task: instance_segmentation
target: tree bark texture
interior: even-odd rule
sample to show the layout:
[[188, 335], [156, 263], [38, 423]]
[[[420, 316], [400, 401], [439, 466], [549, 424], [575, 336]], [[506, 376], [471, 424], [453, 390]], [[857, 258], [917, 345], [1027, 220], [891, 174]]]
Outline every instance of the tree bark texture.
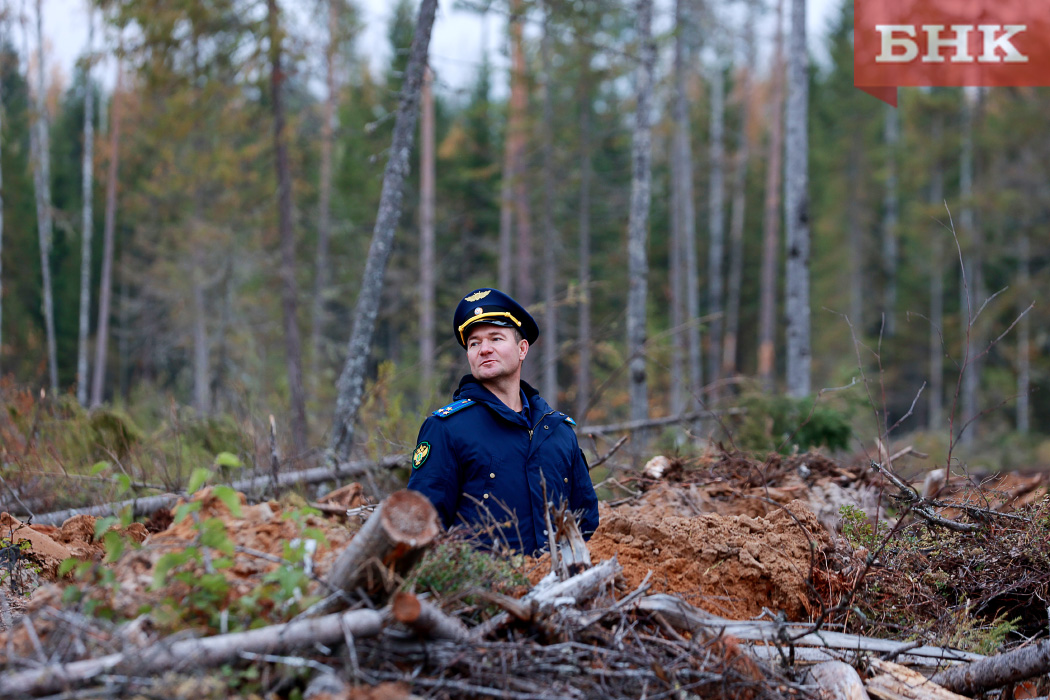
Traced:
[[[197, 245], [191, 253], [192, 268], [191, 273], [193, 311], [193, 346], [194, 406], [199, 415], [207, 415], [211, 406], [210, 385], [210, 347], [207, 326], [208, 311], [206, 302], [207, 284], [205, 269], [205, 251]], [[194, 216], [194, 227], [202, 224], [198, 207], [198, 215]]]
[[283, 85], [285, 77], [282, 67], [282, 30], [280, 26], [277, 0], [267, 0], [270, 40], [271, 82], [275, 163], [277, 181], [278, 219], [281, 258], [280, 269], [283, 328], [290, 403], [292, 442], [297, 456], [303, 456], [307, 447], [307, 426], [302, 368], [300, 331], [297, 318], [298, 296], [296, 273], [295, 238], [292, 219], [292, 190], [286, 130]]
[[[532, 266], [532, 233], [528, 186], [526, 180], [526, 159], [528, 96], [527, 69], [524, 51], [524, 37], [525, 9], [523, 0], [511, 0], [510, 44], [511, 56], [510, 96], [507, 137], [510, 142], [512, 161], [513, 210], [516, 227], [514, 261], [514, 296], [522, 306], [527, 307], [535, 301], [535, 289]], [[531, 365], [527, 364], [523, 372], [532, 376]]]
[[[964, 359], [961, 380], [960, 411], [954, 416], [953, 429], [957, 436], [969, 420], [977, 418], [980, 366], [976, 357], [981, 351], [980, 325], [976, 321], [976, 315], [983, 300], [981, 259], [982, 249], [982, 235], [976, 220], [973, 198], [974, 166], [974, 125], [980, 91], [977, 87], [977, 97], [972, 99], [967, 89], [963, 102], [963, 127], [960, 166], [960, 191], [961, 209], [956, 234], [961, 242], [964, 258], [960, 273], [960, 289], [961, 318], [964, 335], [961, 355]], [[959, 444], [972, 445], [977, 427], [976, 421], [965, 428], [959, 438]]]
[[433, 74], [428, 66], [424, 73], [420, 136], [421, 142], [420, 201], [420, 357], [422, 386], [425, 392], [431, 390], [434, 374], [435, 342], [435, 270], [436, 266], [434, 217], [435, 207], [435, 139], [434, 104], [432, 88]]
[[884, 274], [883, 307], [885, 318], [885, 335], [892, 338], [896, 333], [896, 320], [895, 311], [897, 294], [898, 230], [897, 154], [899, 139], [899, 118], [898, 109], [889, 105], [885, 106], [884, 138], [886, 153], [886, 179], [883, 211], [882, 244], [883, 270]]
[[[576, 377], [577, 394], [576, 401], [576, 419], [582, 423], [585, 419], [590, 400], [591, 318], [590, 224], [592, 157], [590, 136], [592, 103], [591, 99], [592, 81], [590, 71], [591, 54], [588, 47], [584, 48], [579, 94], [580, 168], [580, 184], [578, 209], [579, 257], [578, 358]], [[583, 41], [585, 47], [590, 45]]]
[[829, 700], [869, 700], [869, 696], [865, 690], [864, 685], [857, 671], [850, 665], [841, 661], [831, 661], [818, 664], [809, 669], [808, 674], [812, 682], [820, 688], [820, 697]]
[[362, 400], [365, 378], [383, 281], [402, 204], [403, 184], [409, 168], [409, 159], [419, 104], [419, 96], [430, 37], [438, 0], [422, 0], [399, 103], [390, 152], [381, 190], [380, 203], [364, 273], [361, 290], [355, 309], [353, 327], [348, 345], [346, 361], [338, 382], [338, 394], [333, 426], [331, 446], [337, 460], [346, 460], [352, 448], [356, 416]]
[[1045, 639], [1040, 642], [965, 665], [953, 666], [938, 673], [930, 680], [951, 691], [971, 696], [1044, 674], [1050, 671], [1050, 640]]
[[52, 216], [49, 132], [45, 87], [45, 69], [42, 24], [42, 0], [36, 1], [37, 56], [37, 75], [32, 128], [35, 138], [31, 142], [36, 146], [32, 150], [33, 172], [42, 273], [42, 299], [47, 345], [49, 385], [53, 395], [58, 391], [57, 354], [50, 260], [52, 237]]
[[651, 194], [651, 107], [655, 58], [655, 43], [652, 37], [652, 0], [637, 0], [637, 31], [640, 43], [639, 51], [640, 61], [636, 71], [636, 106], [632, 145], [632, 181], [627, 240], [628, 260], [627, 346], [628, 355], [630, 415], [633, 420], [648, 418], [648, 400], [646, 370], [646, 311], [648, 264], [647, 255], [648, 223]]
[[755, 3], [750, 0], [747, 4], [747, 16], [744, 41], [746, 61], [739, 80], [740, 107], [739, 112], [739, 126], [734, 174], [730, 228], [730, 247], [726, 302], [725, 327], [722, 351], [722, 376], [731, 377], [737, 373], [737, 348], [740, 324], [740, 303], [742, 290], [744, 259], [744, 232], [746, 213], [746, 195], [751, 145], [750, 131], [751, 125], [751, 84], [754, 62]]
[[779, 255], [779, 239], [781, 175], [781, 158], [783, 151], [783, 123], [782, 119], [784, 82], [783, 49], [783, 10], [784, 0], [778, 0], [777, 5], [775, 40], [772, 73], [772, 88], [770, 98], [770, 133], [768, 142], [763, 221], [763, 247], [760, 282], [758, 372], [763, 388], [767, 391], [773, 390], [775, 371], [775, 355], [777, 296], [777, 266]]
[[786, 114], [785, 191], [787, 258], [786, 271], [787, 371], [787, 394], [797, 398], [807, 396], [811, 390], [811, 355], [809, 281], [810, 237], [808, 202], [808, 60], [806, 40], [806, 0], [791, 0], [791, 27], [788, 57], [788, 94]]
[[[673, 65], [674, 88], [672, 95], [671, 115], [673, 124], [671, 160], [671, 241], [669, 255], [669, 271], [671, 314], [671, 328], [670, 404], [672, 416], [685, 411], [685, 393], [689, 385], [685, 381], [685, 340], [692, 332], [685, 327], [688, 290], [685, 283], [687, 259], [685, 237], [684, 213], [687, 185], [685, 181], [687, 168], [685, 161], [690, 154], [689, 118], [686, 90], [686, 73], [689, 60], [689, 9], [686, 5], [687, 0], [677, 0], [675, 6], [675, 24], [676, 28]], [[687, 317], [691, 325], [697, 323], [693, 317]]]
[[311, 319], [310, 354], [311, 360], [310, 381], [315, 396], [319, 387], [322, 367], [326, 364], [324, 336], [326, 304], [326, 297], [329, 283], [330, 209], [332, 182], [332, 159], [337, 102], [335, 71], [336, 53], [338, 38], [338, 0], [328, 0], [328, 42], [325, 53], [326, 65], [325, 81], [326, 93], [322, 114], [318, 206], [318, 235], [315, 265], [315, 276]]
[[340, 554], [329, 573], [328, 580], [332, 585], [346, 592], [354, 592], [360, 587], [370, 594], [378, 594], [393, 589], [397, 577], [406, 574], [442, 530], [436, 510], [426, 497], [416, 491], [400, 490], [387, 497], [372, 514], [348, 545]]
[[91, 73], [94, 32], [94, 15], [93, 8], [88, 8], [88, 22], [87, 59], [85, 65], [82, 170], [82, 224], [81, 269], [79, 311], [77, 369], [77, 400], [83, 407], [88, 404], [88, 344], [91, 291], [91, 263], [93, 223], [93, 107], [94, 103]]
[[864, 258], [863, 233], [866, 222], [862, 222], [860, 200], [862, 196], [860, 182], [863, 169], [861, 145], [855, 138], [850, 144], [846, 156], [846, 180], [847, 248], [849, 277], [848, 288], [848, 318], [858, 334], [863, 335], [865, 327], [864, 308]]
[[560, 250], [560, 242], [554, 222], [554, 189], [556, 176], [555, 172], [553, 139], [554, 121], [553, 98], [551, 84], [553, 80], [551, 61], [551, 15], [554, 10], [547, 1], [544, 8], [544, 25], [541, 43], [541, 64], [543, 87], [542, 153], [543, 183], [543, 295], [544, 306], [542, 394], [553, 407], [558, 407], [557, 372], [559, 348], [558, 344], [556, 291], [558, 283], [558, 258]]
[[91, 384], [91, 406], [97, 406], [102, 403], [104, 392], [112, 285], [112, 275], [115, 241], [115, 220], [116, 216], [122, 98], [123, 67], [118, 56], [116, 71], [116, 78], [109, 118], [110, 122], [109, 127], [110, 136], [105, 205], [98, 318], [96, 329], [96, 351]]
[[[931, 237], [931, 247], [929, 277], [930, 303], [929, 320], [930, 324], [929, 337], [930, 386], [928, 392], [928, 429], [932, 431], [941, 429], [943, 421], [944, 380], [944, 359], [945, 351], [943, 334], [944, 288], [944, 271], [942, 262], [945, 248], [942, 236]], [[932, 177], [930, 195], [931, 205], [937, 210], [944, 206], [944, 171], [941, 162], [935, 162]], [[941, 133], [940, 119], [936, 119], [933, 128], [933, 142], [939, 144]]]
[[709, 231], [708, 269], [708, 315], [710, 319], [708, 335], [707, 374], [709, 385], [709, 402], [717, 398], [719, 393], [718, 381], [721, 371], [721, 348], [724, 313], [723, 304], [725, 251], [724, 192], [725, 150], [724, 140], [725, 86], [723, 65], [717, 59], [712, 67], [710, 90], [708, 225]]
[[395, 620], [410, 627], [426, 639], [444, 639], [464, 643], [471, 642], [470, 631], [459, 619], [446, 614], [433, 604], [408, 592], [399, 592], [394, 595], [391, 602], [392, 615]]

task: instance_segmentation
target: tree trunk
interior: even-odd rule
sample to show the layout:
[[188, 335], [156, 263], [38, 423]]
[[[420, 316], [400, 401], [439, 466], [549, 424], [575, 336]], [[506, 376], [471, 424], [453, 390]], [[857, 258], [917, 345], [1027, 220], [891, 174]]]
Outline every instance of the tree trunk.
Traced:
[[88, 7], [88, 20], [87, 60], [85, 64], [82, 172], [82, 250], [79, 313], [77, 375], [77, 400], [84, 407], [88, 402], [88, 344], [91, 286], [91, 265], [93, 217], [92, 211], [93, 199], [93, 99], [91, 77], [91, 68], [93, 61], [94, 15], [93, 8]]
[[628, 259], [627, 342], [630, 389], [630, 417], [635, 420], [648, 418], [648, 404], [646, 370], [646, 310], [648, 265], [647, 254], [648, 222], [650, 205], [651, 157], [651, 106], [655, 57], [656, 52], [651, 30], [652, 0], [637, 0], [637, 27], [640, 46], [640, 60], [636, 73], [636, 108], [632, 144], [632, 182], [627, 241]]
[[898, 108], [886, 104], [885, 109], [884, 136], [887, 160], [886, 164], [887, 174], [883, 216], [882, 237], [883, 268], [884, 272], [883, 306], [885, 317], [885, 335], [892, 338], [896, 333], [896, 321], [895, 312], [897, 292], [898, 234], [897, 154], [899, 138], [899, 121]]
[[778, 0], [777, 5], [770, 116], [770, 134], [768, 143], [763, 222], [763, 249], [760, 286], [758, 373], [764, 390], [772, 391], [774, 383], [774, 351], [776, 331], [777, 265], [779, 254], [779, 238], [781, 171], [781, 156], [783, 152], [783, 123], [782, 118], [784, 77], [783, 54], [783, 10], [784, 0]]
[[673, 127], [670, 158], [671, 162], [670, 202], [671, 214], [671, 235], [668, 259], [670, 288], [671, 322], [670, 410], [672, 415], [678, 415], [685, 411], [685, 393], [687, 389], [684, 368], [687, 331], [684, 326], [686, 320], [685, 251], [683, 213], [684, 180], [686, 167], [683, 161], [688, 150], [689, 131], [685, 73], [689, 59], [688, 50], [689, 24], [688, 9], [685, 5], [686, 0], [678, 0], [675, 4], [675, 36], [673, 69], [674, 85], [672, 96], [671, 113]]
[[119, 154], [121, 115], [121, 96], [123, 72], [118, 50], [115, 87], [112, 96], [112, 104], [109, 117], [110, 152], [107, 176], [103, 239], [103, 252], [101, 272], [98, 318], [96, 330], [96, 353], [91, 386], [91, 407], [97, 406], [102, 403], [104, 391], [109, 325], [114, 250], [117, 183], [119, 168]]
[[710, 87], [709, 166], [709, 206], [708, 215], [709, 237], [708, 272], [708, 315], [710, 319], [708, 338], [708, 361], [709, 402], [716, 400], [719, 394], [718, 380], [721, 372], [721, 349], [723, 322], [724, 260], [725, 256], [724, 203], [724, 164], [725, 158], [724, 135], [724, 96], [725, 91], [724, 70], [720, 60], [716, 57], [713, 67]]
[[975, 357], [980, 351], [979, 327], [975, 320], [980, 303], [981, 247], [980, 242], [981, 236], [976, 223], [973, 200], [974, 160], [974, 117], [975, 107], [967, 89], [964, 97], [963, 132], [960, 171], [960, 190], [961, 208], [957, 233], [960, 240], [969, 240], [972, 244], [963, 246], [964, 262], [960, 272], [960, 297], [963, 334], [961, 390], [960, 412], [954, 418], [953, 427], [961, 445], [972, 445], [976, 427], [976, 422], [969, 425], [960, 436], [959, 431], [972, 419], [976, 418], [978, 401], [979, 365]]
[[280, 272], [283, 325], [290, 400], [292, 442], [297, 456], [303, 456], [307, 447], [307, 425], [301, 363], [301, 345], [297, 316], [298, 294], [296, 277], [295, 243], [292, 219], [292, 190], [285, 121], [283, 87], [285, 76], [281, 67], [282, 52], [277, 0], [267, 0], [270, 37], [271, 80], [274, 137], [275, 163], [278, 192], [279, 233], [281, 254]]
[[808, 60], [806, 40], [806, 0], [792, 0], [790, 43], [788, 54], [788, 96], [786, 114], [785, 190], [787, 252], [786, 281], [787, 349], [787, 391], [790, 396], [798, 398], [806, 396], [811, 392], [811, 357], [810, 334], [809, 279], [810, 237], [808, 203]]
[[861, 145], [855, 138], [848, 146], [846, 169], [846, 182], [847, 190], [846, 197], [848, 273], [848, 317], [860, 339], [865, 332], [864, 303], [864, 225], [861, 220], [860, 201], [862, 195], [861, 174], [864, 169], [862, 163]]
[[[210, 385], [210, 364], [209, 359], [210, 351], [206, 323], [208, 313], [205, 300], [206, 291], [205, 268], [205, 252], [199, 247], [195, 247], [191, 255], [192, 267], [191, 275], [193, 311], [193, 340], [194, 408], [200, 416], [207, 415], [211, 406]], [[199, 214], [194, 217], [194, 226], [199, 228], [202, 224]]]
[[726, 318], [722, 357], [722, 375], [729, 378], [737, 373], [737, 348], [740, 320], [740, 303], [743, 275], [744, 244], [747, 180], [751, 147], [750, 138], [751, 110], [751, 81], [754, 63], [754, 50], [755, 3], [750, 0], [747, 4], [747, 16], [745, 34], [745, 51], [746, 61], [740, 81], [740, 120], [733, 188], [732, 209], [730, 229], [730, 253], [726, 307]]
[[328, 43], [326, 49], [326, 88], [327, 92], [322, 115], [318, 215], [318, 236], [315, 266], [315, 282], [312, 304], [310, 346], [311, 367], [309, 380], [315, 396], [320, 385], [320, 375], [325, 363], [323, 333], [325, 326], [326, 297], [329, 283], [330, 205], [332, 182], [332, 157], [337, 98], [335, 75], [336, 50], [338, 39], [338, 0], [328, 0]]
[[[1019, 434], [1027, 434], [1030, 429], [1030, 318], [1026, 312], [1018, 322], [1017, 379], [1017, 402], [1016, 429]], [[1028, 233], [1022, 233], [1019, 243], [1019, 279], [1020, 295], [1018, 313], [1024, 312], [1028, 305], [1027, 301], [1031, 294], [1030, 255], [1030, 243]]]
[[424, 73], [420, 137], [421, 141], [420, 206], [420, 356], [422, 387], [424, 395], [432, 389], [435, 351], [435, 269], [436, 265], [434, 217], [435, 201], [435, 139], [434, 106], [432, 88], [433, 74], [428, 66]]
[[[526, 139], [528, 100], [527, 69], [525, 60], [523, 31], [525, 10], [523, 0], [511, 0], [511, 57], [510, 98], [508, 122], [508, 138], [510, 142], [512, 167], [513, 209], [516, 227], [514, 262], [514, 287], [516, 300], [524, 307], [528, 307], [535, 299], [532, 265], [531, 218], [527, 184], [525, 180]], [[532, 377], [531, 364], [523, 371]]]
[[545, 6], [543, 36], [541, 42], [541, 66], [543, 74], [543, 113], [542, 138], [543, 166], [543, 284], [544, 318], [542, 394], [552, 406], [558, 407], [557, 377], [558, 345], [556, 290], [558, 282], [558, 257], [560, 244], [554, 222], [554, 192], [555, 176], [553, 137], [553, 110], [551, 52], [551, 7], [548, 0]]
[[[944, 285], [944, 272], [942, 262], [944, 255], [944, 244], [941, 236], [934, 235], [931, 240], [931, 247], [929, 277], [930, 290], [929, 337], [930, 386], [928, 392], [928, 427], [930, 431], [939, 430], [943, 424], [944, 370], [944, 357], [945, 353], [943, 333]], [[938, 209], [944, 205], [944, 177], [943, 168], [940, 162], [935, 162], [932, 177], [930, 196], [931, 204]], [[941, 124], [938, 117], [933, 126], [933, 144], [939, 144], [941, 136]]]
[[591, 76], [590, 69], [591, 55], [588, 42], [584, 41], [584, 54], [581, 60], [582, 66], [579, 94], [580, 185], [579, 198], [579, 269], [578, 348], [576, 418], [581, 425], [585, 420], [590, 398], [591, 321], [590, 218], [590, 209], [592, 162], [590, 135], [591, 123]]
[[391, 600], [392, 617], [397, 621], [410, 627], [426, 639], [443, 639], [466, 643], [471, 641], [470, 632], [463, 622], [442, 612], [438, 607], [426, 600], [422, 600], [411, 592], [397, 592]]
[[951, 691], [974, 696], [989, 690], [1005, 686], [1042, 675], [1050, 671], [1050, 640], [1044, 639], [1034, 644], [967, 664], [961, 664], [946, 669], [933, 676], [930, 680]]
[[422, 0], [397, 112], [389, 158], [384, 175], [379, 207], [354, 318], [345, 364], [338, 382], [338, 394], [331, 440], [333, 458], [346, 460], [353, 445], [355, 419], [363, 397], [364, 383], [386, 267], [401, 209], [403, 184], [409, 168], [409, 158], [419, 106], [420, 90], [437, 0]]
[[48, 357], [49, 383], [52, 394], [56, 394], [58, 390], [57, 355], [50, 261], [52, 237], [52, 207], [50, 189], [50, 169], [49, 124], [46, 110], [45, 71], [42, 24], [42, 1], [36, 1], [37, 26], [37, 80], [32, 129], [34, 134], [32, 154], [39, 241], [42, 270], [42, 298]]

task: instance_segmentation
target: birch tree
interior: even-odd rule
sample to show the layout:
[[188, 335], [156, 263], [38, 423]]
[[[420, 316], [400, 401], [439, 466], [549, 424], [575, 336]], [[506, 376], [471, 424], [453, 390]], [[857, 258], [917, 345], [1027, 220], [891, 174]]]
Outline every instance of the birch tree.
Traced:
[[628, 355], [630, 415], [632, 420], [640, 420], [648, 418], [648, 399], [646, 372], [646, 312], [648, 267], [647, 254], [648, 223], [651, 194], [651, 106], [656, 48], [652, 36], [652, 0], [637, 0], [637, 31], [639, 46], [639, 64], [636, 71], [636, 104], [632, 143], [632, 179], [627, 241], [628, 259], [627, 346]]
[[708, 380], [711, 384], [709, 392], [710, 398], [716, 398], [719, 392], [717, 384], [721, 369], [721, 349], [723, 322], [724, 259], [725, 255], [724, 204], [724, 181], [725, 159], [724, 134], [724, 99], [725, 93], [724, 68], [717, 54], [711, 72], [710, 93], [709, 154], [709, 195], [708, 223], [709, 235], [708, 268], [708, 315], [710, 319], [708, 335]]
[[544, 21], [541, 42], [541, 65], [543, 98], [542, 151], [543, 189], [543, 286], [544, 320], [542, 393], [553, 406], [557, 407], [557, 371], [558, 347], [556, 289], [558, 280], [558, 263], [559, 241], [554, 222], [554, 193], [555, 179], [553, 134], [554, 126], [551, 53], [552, 7], [548, 0], [544, 4]]
[[435, 142], [434, 105], [432, 86], [433, 72], [427, 67], [424, 72], [420, 136], [421, 143], [420, 200], [420, 340], [420, 360], [422, 371], [422, 384], [425, 391], [429, 391], [433, 381], [435, 346], [435, 241], [434, 218], [435, 196]]
[[86, 406], [88, 401], [88, 342], [91, 289], [91, 265], [93, 217], [92, 207], [93, 199], [93, 111], [94, 97], [91, 79], [91, 70], [93, 62], [94, 18], [94, 7], [88, 6], [88, 35], [86, 51], [85, 74], [83, 141], [82, 174], [82, 236], [77, 375], [77, 399], [80, 404]]
[[810, 242], [808, 188], [808, 138], [807, 134], [808, 112], [808, 59], [806, 41], [806, 0], [791, 0], [790, 33], [787, 76], [788, 94], [786, 113], [785, 192], [785, 224], [787, 248], [786, 281], [787, 359], [787, 391], [790, 396], [799, 398], [810, 394], [811, 355], [809, 291], [809, 260]]
[[783, 10], [784, 0], [778, 0], [772, 66], [769, 125], [770, 129], [766, 159], [767, 163], [763, 215], [763, 239], [760, 283], [758, 372], [763, 388], [767, 391], [772, 390], [774, 381], [774, 347], [776, 331], [776, 298], [777, 280], [776, 267], [779, 254], [779, 242], [781, 159], [783, 148], [783, 123], [782, 116], [784, 77], [783, 54]]
[[338, 392], [331, 441], [331, 459], [339, 461], [347, 459], [353, 446], [354, 426], [363, 395], [365, 378], [385, 272], [401, 210], [403, 184], [409, 168], [409, 158], [419, 106], [421, 84], [438, 0], [422, 0], [400, 97], [389, 156], [384, 174], [379, 206], [354, 317], [345, 363], [337, 384]]

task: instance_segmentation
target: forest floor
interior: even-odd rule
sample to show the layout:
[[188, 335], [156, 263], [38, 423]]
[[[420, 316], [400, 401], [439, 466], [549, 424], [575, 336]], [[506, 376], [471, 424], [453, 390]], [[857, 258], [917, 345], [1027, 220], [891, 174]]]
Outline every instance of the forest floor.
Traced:
[[[331, 693], [331, 697], [636, 697], [799, 697], [821, 693], [807, 669], [806, 654], [761, 640], [745, 644], [719, 634], [709, 638], [658, 613], [645, 615], [625, 602], [666, 593], [700, 615], [766, 624], [794, 623], [856, 635], [861, 647], [830, 654], [858, 667], [873, 697], [890, 697], [875, 690], [879, 653], [863, 649], [863, 639], [907, 643], [887, 656], [901, 662], [917, 645], [961, 650], [973, 658], [1031, 645], [1045, 636], [1050, 564], [1048, 477], [1016, 473], [985, 478], [933, 474], [911, 492], [889, 472], [816, 454], [765, 458], [715, 451], [689, 461], [656, 457], [639, 473], [618, 473], [604, 485], [624, 495], [601, 503], [601, 525], [587, 545], [594, 565], [614, 559], [621, 569], [602, 603], [578, 600], [576, 617], [559, 618], [557, 633], [537, 613], [490, 641], [486, 651], [534, 668], [532, 678], [504, 669], [502, 688], [473, 661], [424, 659], [358, 640], [359, 651], [349, 657], [329, 646], [252, 661], [249, 655], [221, 666], [221, 674], [174, 668], [159, 685], [123, 668], [57, 686], [71, 698], [86, 685], [105, 695], [188, 697], [302, 697], [310, 668], [354, 668], [355, 683]], [[250, 505], [243, 494], [206, 486], [174, 509], [158, 511], [145, 523], [77, 516], [59, 526], [25, 525], [9, 513], [0, 514], [5, 549], [0, 649], [6, 649], [0, 691], [32, 671], [147, 648], [191, 635], [208, 636], [289, 622], [322, 596], [319, 587], [371, 511], [360, 487], [353, 483], [326, 496], [323, 512], [294, 496]], [[413, 574], [396, 586], [429, 596], [443, 611], [476, 630], [490, 624], [503, 599], [522, 599], [550, 570], [549, 560], [476, 554], [453, 536], [443, 535]], [[1021, 685], [1010, 684], [990, 693], [1023, 698], [1046, 695], [1046, 669]], [[576, 644], [577, 681], [562, 679], [548, 655]], [[580, 659], [617, 643], [626, 659]], [[683, 661], [702, 637], [709, 665]], [[604, 610], [591, 624], [579, 623], [579, 615]], [[754, 652], [777, 645], [780, 660]], [[938, 663], [915, 666], [930, 676]], [[28, 692], [55, 693], [46, 683]], [[622, 647], [631, 634], [638, 647]]]

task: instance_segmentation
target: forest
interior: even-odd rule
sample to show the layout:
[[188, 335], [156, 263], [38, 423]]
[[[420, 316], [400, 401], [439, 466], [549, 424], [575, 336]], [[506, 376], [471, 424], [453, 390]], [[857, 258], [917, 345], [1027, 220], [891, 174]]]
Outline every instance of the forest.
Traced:
[[[661, 4], [644, 28], [635, 5], [604, 0], [460, 3], [500, 32], [498, 56], [477, 55], [470, 84], [462, 90], [427, 72], [389, 253], [377, 290], [374, 329], [363, 348], [364, 411], [389, 427], [382, 450], [410, 449], [418, 417], [444, 404], [467, 365], [447, 329], [459, 296], [481, 285], [512, 293], [541, 322], [525, 377], [582, 425], [669, 417], [741, 406], [806, 413], [816, 401], [853, 421], [849, 449], [860, 449], [885, 431], [927, 434], [926, 446], [941, 454], [949, 442], [967, 445], [967, 458], [1000, 467], [1045, 463], [1046, 331], [1037, 291], [1046, 283], [1047, 219], [1045, 88], [901, 88], [899, 109], [886, 106], [852, 85], [852, 2], [835, 9], [823, 35], [807, 38], [783, 1]], [[360, 10], [349, 0], [285, 7], [256, 0], [100, 0], [92, 10], [92, 40], [71, 76], [63, 75], [40, 42], [40, 1], [5, 9], [2, 40], [2, 275], [0, 367], [7, 388], [120, 408], [148, 429], [165, 421], [173, 406], [201, 420], [263, 421], [273, 413], [285, 449], [299, 457], [338, 441], [336, 404], [365, 275], [418, 8], [408, 0], [389, 8], [389, 63], [379, 69], [359, 44]], [[646, 201], [636, 200], [643, 164]], [[376, 451], [375, 435], [356, 443]]]

